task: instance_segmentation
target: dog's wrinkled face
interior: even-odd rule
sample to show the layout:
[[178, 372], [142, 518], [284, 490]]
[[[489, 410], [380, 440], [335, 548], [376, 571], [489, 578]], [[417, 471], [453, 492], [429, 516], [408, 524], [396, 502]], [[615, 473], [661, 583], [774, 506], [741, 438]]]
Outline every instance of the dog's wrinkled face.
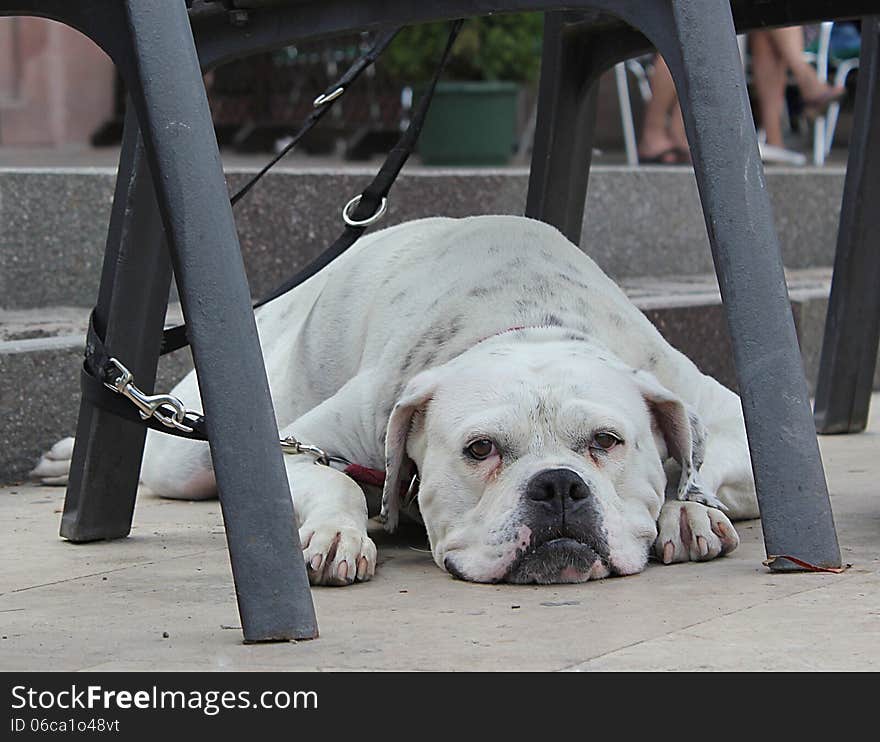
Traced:
[[393, 527], [406, 464], [411, 458], [420, 473], [419, 505], [436, 563], [460, 579], [481, 582], [576, 582], [642, 571], [656, 534], [656, 520], [665, 495], [666, 478], [662, 463], [667, 456], [677, 457], [685, 470], [692, 469], [690, 432], [686, 408], [648, 374], [635, 372], [583, 341], [559, 340], [535, 343], [497, 338], [481, 344], [446, 365], [424, 372], [411, 381], [392, 414], [387, 431], [388, 475], [383, 505]]

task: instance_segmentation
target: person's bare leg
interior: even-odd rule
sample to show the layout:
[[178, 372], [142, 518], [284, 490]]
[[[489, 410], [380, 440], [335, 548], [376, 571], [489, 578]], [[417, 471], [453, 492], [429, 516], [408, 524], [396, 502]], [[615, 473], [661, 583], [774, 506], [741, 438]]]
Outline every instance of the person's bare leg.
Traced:
[[669, 136], [673, 145], [677, 151], [677, 161], [683, 163], [690, 162], [690, 150], [681, 110], [676, 97], [676, 103], [670, 113], [669, 128]]
[[651, 80], [652, 96], [646, 107], [638, 148], [639, 158], [646, 159], [655, 158], [668, 151], [668, 156], [663, 156], [662, 161], [673, 163], [677, 160], [672, 149], [676, 146], [672, 139], [668, 130], [668, 120], [670, 112], [673, 107], [677, 109], [677, 97], [673, 80], [670, 71], [660, 55], [656, 55]]
[[785, 101], [785, 92], [787, 69], [784, 61], [778, 56], [775, 48], [770, 39], [768, 31], [756, 31], [749, 34], [748, 38], [751, 55], [753, 85], [759, 106], [759, 127], [765, 131], [767, 144], [780, 148], [784, 146], [782, 123]]
[[815, 70], [803, 57], [804, 35], [802, 26], [770, 29], [765, 31], [777, 54], [791, 72], [799, 89], [805, 105], [809, 108], [822, 108], [845, 92], [844, 88], [840, 86], [836, 87], [820, 80]]

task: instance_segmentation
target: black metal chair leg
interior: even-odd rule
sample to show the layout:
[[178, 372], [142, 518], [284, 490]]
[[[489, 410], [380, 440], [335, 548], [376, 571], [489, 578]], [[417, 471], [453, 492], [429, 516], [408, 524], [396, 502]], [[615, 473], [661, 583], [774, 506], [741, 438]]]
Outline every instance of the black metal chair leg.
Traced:
[[596, 81], [602, 70], [591, 64], [591, 45], [569, 22], [578, 15], [564, 12], [545, 13], [544, 34], [537, 116], [525, 215], [552, 224], [576, 244], [580, 242], [596, 115]]
[[[762, 518], [767, 555], [791, 555], [823, 567], [840, 567], [840, 553], [820, 455], [770, 206], [728, 0], [672, 0], [670, 35], [658, 34], [658, 44], [675, 78], [689, 139], [716, 270], [727, 315]], [[799, 569], [785, 559], [773, 562], [773, 570]]]
[[854, 130], [850, 141], [846, 176], [833, 275], [816, 394], [814, 416], [816, 431], [824, 434], [861, 432], [867, 424], [880, 332], [880, 253], [877, 236], [880, 232], [880, 128], [880, 17], [869, 17], [862, 21], [862, 43], [854, 117]]
[[[125, 130], [95, 319], [108, 345], [132, 372], [140, 388], [148, 393], [152, 392], [171, 277], [171, 267], [158, 214], [153, 186], [136, 120], [130, 110], [126, 117]], [[144, 444], [146, 429], [94, 407], [84, 398], [80, 404], [75, 447], [61, 525], [61, 535], [71, 541], [79, 542], [125, 537], [130, 531]]]
[[525, 215], [552, 224], [576, 244], [580, 242], [591, 161], [599, 78], [606, 70], [649, 44], [641, 33], [634, 29], [618, 27], [612, 37], [601, 27], [592, 26], [595, 12], [547, 12], [545, 19], [538, 106]]
[[215, 474], [222, 507], [245, 640], [256, 641], [312, 638], [318, 633], [265, 371], [243, 264], [196, 51], [183, 2], [124, 0], [123, 5], [130, 31], [122, 72], [138, 115], [168, 240], [206, 415]]

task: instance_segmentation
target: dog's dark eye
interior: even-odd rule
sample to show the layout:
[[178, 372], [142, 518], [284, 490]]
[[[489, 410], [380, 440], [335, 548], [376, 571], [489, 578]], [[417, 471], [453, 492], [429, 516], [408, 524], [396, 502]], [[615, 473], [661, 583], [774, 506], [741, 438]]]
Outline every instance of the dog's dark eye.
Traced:
[[484, 460], [488, 458], [496, 452], [496, 445], [489, 439], [484, 438], [473, 441], [465, 447], [465, 454], [476, 460]]
[[623, 442], [618, 436], [612, 433], [603, 431], [595, 434], [593, 438], [593, 442], [592, 447], [607, 451], [613, 448]]

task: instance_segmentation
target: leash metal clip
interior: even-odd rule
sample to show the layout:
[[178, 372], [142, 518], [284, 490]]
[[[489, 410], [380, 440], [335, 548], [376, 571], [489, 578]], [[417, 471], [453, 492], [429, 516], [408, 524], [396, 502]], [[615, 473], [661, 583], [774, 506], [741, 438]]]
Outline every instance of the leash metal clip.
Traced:
[[328, 454], [322, 449], [317, 446], [303, 443], [291, 435], [280, 440], [281, 447], [283, 452], [291, 455], [300, 454], [305, 454], [313, 456], [316, 464], [329, 466], [333, 463], [349, 466], [352, 462], [340, 456], [336, 456]]
[[133, 374], [120, 362], [114, 358], [109, 359], [120, 374], [113, 383], [104, 382], [106, 387], [126, 397], [138, 408], [141, 418], [146, 420], [152, 417], [165, 426], [191, 433], [194, 429], [185, 424], [188, 412], [181, 400], [169, 394], [148, 395], [141, 391], [133, 382]]

